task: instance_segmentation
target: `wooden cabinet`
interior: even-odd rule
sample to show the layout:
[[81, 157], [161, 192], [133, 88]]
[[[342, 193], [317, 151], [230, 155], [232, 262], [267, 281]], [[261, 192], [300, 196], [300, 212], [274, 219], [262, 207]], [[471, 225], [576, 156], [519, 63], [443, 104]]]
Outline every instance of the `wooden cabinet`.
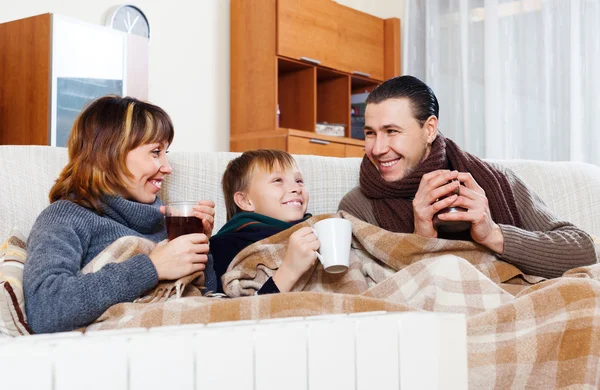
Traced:
[[[383, 20], [341, 5], [331, 0], [231, 0], [231, 122], [231, 151], [277, 147], [293, 153], [338, 156], [363, 156], [365, 142], [350, 138], [351, 132], [350, 102], [352, 94], [370, 91], [384, 80], [400, 74], [400, 21], [395, 18]], [[323, 136], [314, 132], [318, 121], [345, 125], [344, 137]]]
[[338, 157], [362, 157], [364, 154], [364, 143], [363, 141], [350, 138], [330, 136], [300, 130], [279, 128], [275, 131], [269, 132], [249, 134], [232, 139], [231, 144], [232, 150], [239, 151], [251, 150], [261, 148], [271, 148], [285, 150], [293, 154], [305, 154]]
[[288, 151], [293, 154], [325, 155], [335, 157], [345, 157], [345, 144], [333, 142], [316, 138], [307, 138], [292, 136], [288, 137]]
[[[338, 32], [335, 12], [338, 7], [332, 1], [312, 0], [277, 0], [277, 54], [284, 57], [302, 59], [333, 68], [338, 68], [336, 55], [338, 42]], [[319, 12], [315, 12], [318, 8]]]
[[130, 95], [145, 100], [147, 96], [148, 39], [53, 14], [43, 14], [0, 24], [0, 144], [25, 144], [65, 146], [75, 119], [85, 105], [95, 98], [108, 94]]
[[360, 74], [378, 80], [384, 79], [384, 22], [380, 19], [375, 17], [338, 4], [332, 1], [318, 0], [278, 0], [277, 17], [277, 41], [278, 45], [277, 54], [281, 56], [303, 60], [326, 67], [339, 70], [353, 74]]
[[345, 157], [363, 157], [365, 153], [365, 149], [364, 146], [360, 146], [350, 145], [346, 144], [348, 145], [345, 145]]

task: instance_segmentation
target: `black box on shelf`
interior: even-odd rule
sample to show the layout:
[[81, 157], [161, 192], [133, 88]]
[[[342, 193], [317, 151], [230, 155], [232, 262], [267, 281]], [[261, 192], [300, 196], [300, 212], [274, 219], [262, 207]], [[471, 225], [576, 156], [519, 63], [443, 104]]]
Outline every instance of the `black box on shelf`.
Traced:
[[365, 139], [364, 130], [365, 119], [364, 116], [352, 116], [351, 121], [351, 138], [363, 140]]
[[364, 117], [366, 105], [362, 103], [351, 104], [351, 138], [363, 140], [365, 139], [364, 133], [365, 117]]

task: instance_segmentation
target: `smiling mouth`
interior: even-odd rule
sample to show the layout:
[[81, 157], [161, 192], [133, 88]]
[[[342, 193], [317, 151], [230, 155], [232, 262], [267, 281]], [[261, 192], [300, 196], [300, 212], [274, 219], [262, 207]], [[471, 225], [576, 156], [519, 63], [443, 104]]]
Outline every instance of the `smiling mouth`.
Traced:
[[288, 201], [290, 202], [285, 202], [282, 204], [295, 207], [300, 207], [302, 206], [302, 202], [298, 201]]
[[161, 189], [162, 184], [162, 180], [149, 180], [150, 183], [158, 189]]
[[398, 163], [400, 160], [400, 158], [397, 158], [397, 159], [385, 161], [379, 161], [379, 165], [382, 167], [387, 168], [391, 167]]

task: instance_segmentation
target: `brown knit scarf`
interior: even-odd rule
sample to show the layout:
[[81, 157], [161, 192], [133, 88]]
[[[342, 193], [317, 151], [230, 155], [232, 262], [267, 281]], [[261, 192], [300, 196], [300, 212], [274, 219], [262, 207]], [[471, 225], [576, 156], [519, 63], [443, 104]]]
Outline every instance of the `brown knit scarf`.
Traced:
[[488, 199], [493, 221], [497, 223], [521, 227], [521, 223], [513, 192], [504, 174], [479, 158], [461, 150], [453, 141], [439, 134], [432, 144], [430, 154], [427, 159], [417, 165], [409, 175], [395, 182], [386, 182], [366, 155], [363, 159], [360, 172], [360, 185], [362, 192], [374, 203], [374, 212], [380, 227], [395, 232], [410, 233], [414, 232], [414, 218], [412, 201], [418, 189], [422, 176], [431, 171], [442, 169], [458, 170], [460, 172], [469, 172], [475, 180], [483, 189]]

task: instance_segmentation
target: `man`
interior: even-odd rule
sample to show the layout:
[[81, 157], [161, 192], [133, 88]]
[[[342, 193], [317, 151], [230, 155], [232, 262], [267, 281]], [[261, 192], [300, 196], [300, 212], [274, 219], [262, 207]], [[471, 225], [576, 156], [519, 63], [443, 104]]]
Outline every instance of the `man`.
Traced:
[[[461, 150], [454, 142], [438, 133], [439, 105], [434, 93], [426, 84], [412, 76], [402, 76], [388, 80], [376, 88], [368, 97], [365, 118], [365, 156], [361, 165], [360, 185], [348, 193], [340, 202], [339, 209], [344, 210], [363, 220], [391, 231], [417, 234], [426, 237], [437, 237], [453, 239], [470, 239], [494, 251], [500, 259], [513, 264], [526, 273], [551, 278], [561, 276], [567, 269], [597, 263], [592, 239], [588, 234], [568, 222], [559, 220], [545, 205], [541, 199], [510, 170], [487, 163], [472, 155]], [[439, 211], [438, 220], [447, 225], [467, 222], [467, 231], [460, 233], [443, 233], [434, 228], [434, 217]], [[450, 206], [457, 212], [445, 212]]]

